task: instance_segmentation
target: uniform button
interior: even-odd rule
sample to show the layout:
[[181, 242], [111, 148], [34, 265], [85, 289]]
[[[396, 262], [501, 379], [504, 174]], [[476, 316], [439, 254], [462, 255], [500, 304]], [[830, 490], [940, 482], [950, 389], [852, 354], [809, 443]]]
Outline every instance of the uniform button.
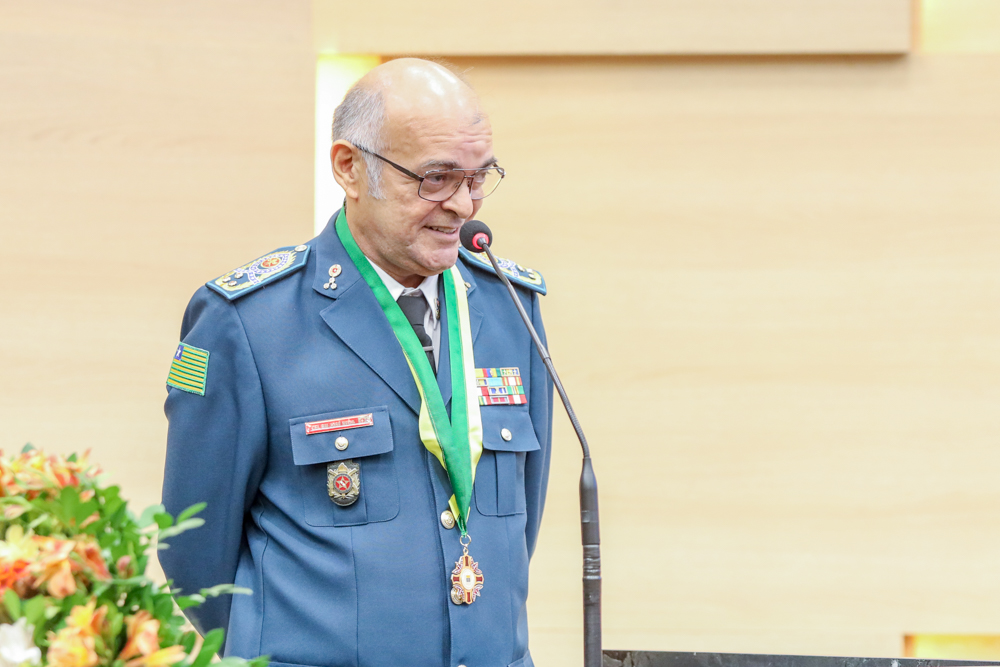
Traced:
[[342, 451], [347, 449], [349, 445], [349, 441], [346, 437], [340, 436], [335, 441], [335, 446], [338, 450]]
[[512, 434], [510, 430], [504, 427], [501, 431], [501, 436], [504, 441], [512, 441]]
[[304, 245], [300, 245], [295, 247], [295, 250], [299, 252], [303, 252], [308, 249], [308, 246]]
[[452, 529], [456, 524], [455, 518], [453, 514], [450, 510], [445, 510], [440, 516], [441, 524], [447, 529]]

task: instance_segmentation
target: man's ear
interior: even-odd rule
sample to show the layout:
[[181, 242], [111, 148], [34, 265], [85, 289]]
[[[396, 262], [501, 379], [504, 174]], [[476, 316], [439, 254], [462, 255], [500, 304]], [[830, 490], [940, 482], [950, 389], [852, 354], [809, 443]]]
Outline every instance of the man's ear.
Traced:
[[331, 147], [330, 156], [332, 171], [335, 179], [349, 199], [357, 200], [361, 191], [363, 176], [364, 165], [356, 148], [348, 142], [343, 140], [337, 140]]

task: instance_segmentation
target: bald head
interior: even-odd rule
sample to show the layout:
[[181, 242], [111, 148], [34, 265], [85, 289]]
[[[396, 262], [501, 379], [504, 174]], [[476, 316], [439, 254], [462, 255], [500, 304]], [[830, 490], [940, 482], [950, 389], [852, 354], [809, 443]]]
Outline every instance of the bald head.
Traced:
[[[416, 58], [400, 58], [382, 64], [370, 71], [350, 89], [334, 114], [332, 141], [344, 140], [377, 153], [388, 151], [408, 136], [421, 132], [431, 121], [448, 119], [452, 123], [475, 125], [486, 120], [475, 92], [460, 76], [440, 64]], [[377, 199], [382, 197], [381, 178], [382, 164], [377, 158], [364, 154], [369, 194]]]
[[359, 81], [357, 85], [371, 88], [380, 92], [385, 102], [386, 115], [389, 122], [403, 122], [428, 116], [448, 117], [474, 123], [482, 120], [478, 97], [468, 84], [453, 72], [439, 64], [415, 58], [404, 58], [388, 62], [375, 68]]

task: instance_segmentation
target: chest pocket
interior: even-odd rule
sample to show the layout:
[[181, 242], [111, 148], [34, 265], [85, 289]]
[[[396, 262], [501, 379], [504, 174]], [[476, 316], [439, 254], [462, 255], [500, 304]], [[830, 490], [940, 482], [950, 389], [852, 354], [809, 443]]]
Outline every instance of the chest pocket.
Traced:
[[[305, 523], [314, 526], [349, 526], [392, 520], [399, 512], [399, 490], [393, 455], [393, 441], [389, 414], [386, 405], [318, 414], [289, 420], [293, 458], [300, 474], [300, 495], [303, 499]], [[334, 503], [328, 491], [328, 463], [347, 460], [358, 465], [358, 497], [352, 505], [340, 506]]]
[[524, 470], [526, 453], [540, 449], [526, 406], [487, 406], [481, 408], [484, 450], [477, 467], [474, 489], [477, 509], [481, 515], [498, 516], [517, 514], [526, 512]]

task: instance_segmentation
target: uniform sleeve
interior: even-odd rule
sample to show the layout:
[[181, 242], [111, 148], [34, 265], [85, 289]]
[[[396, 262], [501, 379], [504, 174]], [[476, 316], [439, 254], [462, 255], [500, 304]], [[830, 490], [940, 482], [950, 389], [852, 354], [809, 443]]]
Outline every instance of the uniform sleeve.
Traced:
[[[233, 583], [244, 538], [243, 525], [263, 473], [267, 450], [265, 409], [261, 384], [244, 328], [235, 305], [203, 287], [194, 296], [185, 313], [181, 334], [182, 342], [209, 352], [204, 396], [169, 386], [164, 410], [168, 420], [168, 438], [162, 499], [167, 511], [175, 516], [195, 503], [208, 502], [201, 515], [206, 525], [169, 539], [167, 549], [159, 552], [159, 560], [169, 580], [185, 595], [222, 583]], [[185, 611], [200, 632], [228, 626], [231, 596], [222, 596]]]
[[[525, 464], [525, 485], [527, 518], [526, 529], [526, 539], [529, 558], [534, 552], [545, 500], [551, 455], [553, 395], [553, 385], [544, 364], [532, 342], [530, 373], [529, 402], [529, 412], [540, 447], [537, 451], [527, 453]], [[531, 313], [533, 325], [543, 343], [548, 347], [540, 310], [540, 296], [532, 291], [529, 313]]]

